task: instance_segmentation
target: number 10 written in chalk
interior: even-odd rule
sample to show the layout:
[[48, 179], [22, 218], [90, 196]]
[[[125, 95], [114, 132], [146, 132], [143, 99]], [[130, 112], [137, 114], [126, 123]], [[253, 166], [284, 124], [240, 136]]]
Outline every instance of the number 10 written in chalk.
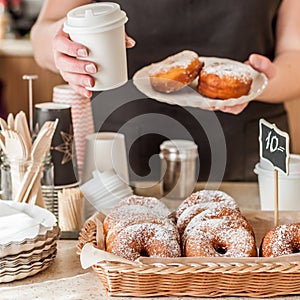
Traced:
[[283, 152], [285, 151], [285, 147], [281, 146], [279, 146], [279, 139], [276, 135], [272, 135], [272, 133], [274, 132], [270, 131], [269, 132], [266, 139], [266, 150], [268, 150], [272, 153], [276, 151], [280, 151]]
[[273, 124], [269, 123], [263, 119], [260, 119], [259, 124], [260, 157], [271, 162], [275, 169], [279, 170], [285, 174], [288, 174], [289, 146], [289, 135], [286, 133], [280, 130]]

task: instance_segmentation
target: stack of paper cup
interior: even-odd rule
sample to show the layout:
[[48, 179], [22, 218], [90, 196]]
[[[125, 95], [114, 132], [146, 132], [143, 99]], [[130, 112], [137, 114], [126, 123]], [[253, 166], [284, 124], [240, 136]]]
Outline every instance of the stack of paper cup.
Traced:
[[53, 102], [58, 103], [62, 103], [67, 104], [71, 106], [71, 111], [74, 135], [76, 157], [77, 157], [78, 172], [80, 179], [81, 177], [84, 160], [85, 146], [86, 136], [90, 134], [94, 133], [94, 125], [90, 98], [86, 98], [76, 93], [67, 83], [63, 85], [58, 85], [53, 88]]
[[[84, 184], [92, 179], [93, 179], [95, 170], [102, 173], [107, 172], [113, 172], [113, 182], [120, 182], [121, 186], [125, 185], [129, 186], [128, 164], [126, 146], [124, 134], [116, 132], [99, 132], [97, 133], [91, 134], [86, 137], [86, 146], [84, 166], [82, 176], [81, 184]], [[94, 204], [94, 199], [84, 202], [84, 217], [85, 219], [91, 216], [95, 211], [95, 207], [100, 206]], [[102, 179], [98, 185], [100, 189], [108, 183], [106, 180]], [[97, 193], [98, 200], [102, 203], [104, 196]], [[92, 187], [87, 184], [85, 191], [88, 195], [90, 194], [86, 190]], [[90, 184], [95, 184], [99, 178], [97, 178]], [[107, 205], [107, 202], [102, 205]], [[118, 188], [115, 185], [114, 188]], [[124, 185], [121, 184], [122, 181]]]
[[100, 172], [96, 170], [92, 172], [93, 178], [81, 185], [80, 188], [85, 197], [94, 208], [98, 211], [104, 211], [113, 207], [118, 203], [124, 198], [132, 195], [133, 193], [131, 187], [124, 182], [114, 171], [110, 170], [111, 171]]

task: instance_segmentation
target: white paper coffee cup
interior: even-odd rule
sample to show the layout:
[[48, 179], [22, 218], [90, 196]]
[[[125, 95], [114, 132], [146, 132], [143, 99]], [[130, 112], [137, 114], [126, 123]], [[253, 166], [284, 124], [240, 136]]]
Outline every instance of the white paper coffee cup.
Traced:
[[[300, 210], [299, 185], [300, 187], [300, 155], [295, 154], [291, 154], [289, 164], [289, 175], [282, 174], [280, 171], [278, 174], [278, 190], [279, 210], [284, 210], [288, 211], [293, 210]], [[256, 164], [254, 171], [258, 176], [259, 189], [261, 210], [274, 210], [275, 207], [274, 202], [274, 168], [271, 163], [265, 160], [260, 160], [260, 162]]]
[[95, 78], [95, 86], [86, 88], [93, 91], [100, 91], [112, 89], [120, 86], [126, 83], [128, 79], [125, 34], [125, 24], [128, 20], [125, 12], [121, 10], [118, 4], [110, 2], [101, 2], [80, 6], [69, 11], [63, 29], [68, 34], [72, 40], [86, 46], [89, 50], [89, 56], [83, 59], [95, 62], [98, 66], [98, 72], [92, 76]]

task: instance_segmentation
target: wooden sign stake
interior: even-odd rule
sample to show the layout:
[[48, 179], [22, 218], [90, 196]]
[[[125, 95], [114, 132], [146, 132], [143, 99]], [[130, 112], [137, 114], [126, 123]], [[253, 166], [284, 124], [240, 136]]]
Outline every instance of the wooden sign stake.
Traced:
[[279, 222], [279, 216], [278, 193], [278, 170], [274, 169], [274, 226], [278, 226]]

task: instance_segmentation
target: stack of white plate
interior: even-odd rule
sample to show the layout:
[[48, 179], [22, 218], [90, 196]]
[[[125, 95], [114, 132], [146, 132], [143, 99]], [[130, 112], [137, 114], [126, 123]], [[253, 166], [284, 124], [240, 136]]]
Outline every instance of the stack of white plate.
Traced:
[[56, 217], [49, 211], [38, 206], [24, 203], [20, 203], [12, 201], [6, 201], [0, 200], [0, 283], [21, 279], [34, 275], [48, 267], [53, 261], [56, 255], [57, 249], [57, 241], [59, 237], [59, 230]]

